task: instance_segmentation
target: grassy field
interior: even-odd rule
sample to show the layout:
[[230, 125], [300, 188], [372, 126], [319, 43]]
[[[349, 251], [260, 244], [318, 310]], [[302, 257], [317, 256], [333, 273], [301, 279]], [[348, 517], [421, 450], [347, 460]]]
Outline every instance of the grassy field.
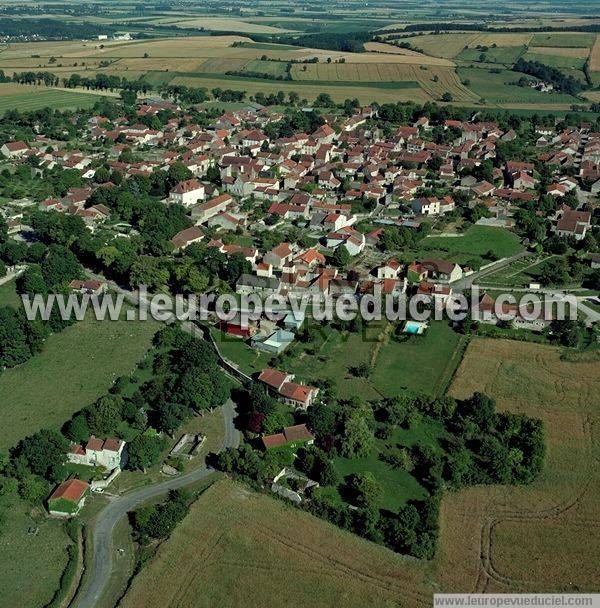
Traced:
[[524, 74], [507, 70], [500, 70], [497, 74], [487, 69], [462, 67], [457, 70], [462, 81], [470, 80], [469, 88], [475, 92], [489, 103], [502, 104], [520, 103], [533, 104], [571, 104], [579, 102], [576, 98], [566, 94], [541, 92], [529, 87], [521, 87], [510, 84], [516, 82]]
[[522, 56], [526, 49], [526, 46], [512, 46], [508, 47], [503, 47], [489, 48], [485, 51], [472, 47], [463, 50], [455, 57], [457, 61], [472, 62], [496, 63], [501, 64], [510, 65], [514, 63]]
[[455, 33], [451, 34], [441, 34], [437, 35], [431, 34], [420, 36], [403, 38], [399, 41], [406, 41], [416, 48], [419, 48], [429, 55], [450, 59], [454, 57], [464, 49], [477, 35], [476, 33]]
[[243, 340], [228, 335], [216, 329], [212, 329], [212, 336], [217, 344], [222, 356], [234, 363], [244, 372], [248, 374], [252, 374], [260, 371], [268, 366], [271, 355], [260, 352], [247, 346]]
[[425, 66], [379, 63], [368, 64], [319, 64], [293, 65], [292, 75], [295, 80], [325, 81], [333, 83], [337, 81], [354, 82], [396, 82], [417, 83], [423, 91], [435, 99], [439, 99], [444, 93], [449, 92], [456, 101], [477, 101], [478, 97], [461, 83], [454, 69], [449, 67]]
[[596, 34], [592, 33], [555, 32], [549, 32], [545, 33], [535, 33], [530, 43], [530, 47], [538, 46], [561, 47], [584, 47], [591, 48], [596, 40]]
[[425, 334], [418, 336], [410, 336], [404, 341], [399, 341], [391, 337], [382, 344], [375, 359], [373, 371], [370, 382], [384, 396], [394, 396], [407, 389], [420, 393], [434, 395], [443, 393], [462, 357], [462, 346], [464, 337], [453, 331], [445, 321], [431, 321]]
[[[471, 226], [463, 235], [455, 237], [432, 236], [422, 240], [420, 248], [425, 255], [429, 251], [431, 256], [437, 255], [438, 251], [442, 253], [444, 258], [463, 264], [470, 260], [487, 262], [511, 256], [517, 253], [523, 249], [518, 236], [514, 233], [502, 228], [498, 228], [482, 226]], [[490, 259], [482, 260], [488, 253], [490, 253]]]
[[598, 436], [600, 381], [600, 361], [584, 354], [574, 362], [562, 361], [560, 349], [511, 341], [473, 339], [453, 384], [452, 394], [460, 398], [480, 390], [494, 397], [500, 408], [541, 418], [545, 426], [548, 444], [545, 469], [539, 479], [528, 487], [476, 487], [445, 497], [442, 504], [442, 546], [435, 565], [440, 584], [447, 590], [561, 592], [575, 589], [579, 592], [592, 591], [597, 585], [597, 547], [600, 542], [600, 529], [597, 524], [597, 503], [600, 496], [600, 445]]
[[381, 457], [391, 447], [395, 448], [399, 445], [405, 446], [414, 444], [416, 439], [420, 435], [426, 435], [437, 444], [437, 437], [443, 436], [443, 429], [432, 424], [428, 426], [425, 422], [421, 422], [408, 430], [400, 429], [400, 433], [393, 435], [386, 441], [376, 439], [376, 447], [369, 456], [351, 459], [340, 457], [334, 458], [334, 464], [342, 478], [352, 474], [368, 472], [372, 473], [382, 488], [382, 496], [377, 504], [378, 508], [396, 512], [410, 500], [422, 500], [428, 496], [427, 492], [410, 473], [399, 468], [395, 468], [386, 463]]
[[87, 405], [106, 392], [116, 378], [132, 371], [149, 347], [152, 336], [158, 328], [158, 324], [150, 320], [144, 322], [110, 321], [99, 322], [89, 317], [57, 334], [49, 337], [42, 352], [18, 367], [4, 371], [0, 377], [0, 414], [4, 422], [0, 434], [0, 450], [5, 451], [20, 439], [44, 427], [62, 425], [72, 413]]
[[57, 109], [72, 109], [90, 107], [99, 100], [101, 96], [83, 92], [65, 91], [48, 88], [8, 83], [2, 83], [0, 87], [0, 116], [10, 109], [17, 109], [21, 111], [37, 110], [46, 107]]
[[[59, 585], [59, 580], [67, 562], [66, 548], [71, 542], [64, 529], [63, 522], [55, 519], [49, 519], [41, 509], [32, 509], [30, 505], [14, 495], [0, 497], [0, 512], [4, 520], [0, 537], [0, 587], [3, 606], [24, 606], [35, 608], [46, 605], [52, 598]], [[37, 529], [37, 534], [30, 534], [28, 531]]]
[[231, 608], [273, 608], [285, 605], [307, 606], [321, 607], [342, 605], [349, 608], [366, 606], [398, 606], [398, 598], [413, 605], [427, 602], [432, 590], [421, 565], [361, 539], [272, 498], [254, 493], [228, 480], [223, 480], [210, 487], [192, 507], [189, 515], [161, 547], [156, 556], [135, 579], [123, 602], [123, 608], [160, 608], [167, 606], [182, 608], [208, 608], [214, 606], [227, 606]]
[[[526, 61], [537, 61], [544, 64], [558, 68], [577, 69], [582, 69], [587, 58], [587, 54], [584, 58], [580, 57], [560, 55], [555, 55], [537, 52], [533, 49], [527, 52], [523, 57]], [[567, 49], [570, 50], [579, 50], [577, 49]]]

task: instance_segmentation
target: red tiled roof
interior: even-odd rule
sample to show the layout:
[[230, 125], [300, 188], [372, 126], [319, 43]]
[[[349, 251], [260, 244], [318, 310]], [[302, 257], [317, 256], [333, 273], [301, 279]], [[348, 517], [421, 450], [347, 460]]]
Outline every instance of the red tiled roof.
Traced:
[[265, 368], [260, 374], [258, 380], [278, 390], [286, 380], [289, 375], [284, 372], [270, 368]]
[[83, 496], [90, 486], [87, 482], [77, 479], [71, 479], [62, 483], [58, 486], [50, 497], [48, 501], [63, 499], [73, 502], [78, 502]]

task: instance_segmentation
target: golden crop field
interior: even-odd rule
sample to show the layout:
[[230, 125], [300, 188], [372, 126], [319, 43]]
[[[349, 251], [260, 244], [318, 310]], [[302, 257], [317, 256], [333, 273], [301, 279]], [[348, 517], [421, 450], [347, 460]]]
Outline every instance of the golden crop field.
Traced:
[[173, 19], [163, 20], [162, 23], [184, 28], [203, 28], [215, 31], [235, 31], [241, 33], [250, 33], [279, 34], [288, 32], [292, 30], [280, 28], [258, 23], [253, 23], [236, 19], [208, 17], [178, 20]]
[[600, 34], [596, 36], [596, 40], [591, 52], [590, 59], [590, 69], [593, 71], [600, 71]]
[[253, 492], [229, 480], [214, 483], [193, 505], [188, 516], [160, 548], [157, 554], [134, 580], [121, 605], [125, 608], [208, 608], [214, 606], [254, 608], [275, 608], [281, 606], [339, 606], [359, 608], [369, 604], [376, 606], [425, 606], [431, 602], [432, 586], [426, 579], [426, 571], [420, 564], [364, 540], [282, 502]]
[[433, 66], [424, 66], [426, 70], [417, 65], [380, 63], [374, 64], [318, 64], [293, 65], [292, 70], [292, 79], [297, 80], [317, 80], [325, 82], [418, 82], [420, 87], [434, 99], [439, 99], [445, 92], [449, 92], [456, 100], [467, 101], [478, 101], [478, 96], [463, 86], [453, 68]]
[[364, 44], [365, 50], [369, 52], [383, 53], [390, 54], [397, 54], [423, 58], [423, 54], [410, 49], [403, 48], [390, 44], [379, 42], [368, 42]]
[[337, 86], [333, 83], [313, 84], [306, 84], [300, 81], [255, 80], [242, 78], [228, 78], [192, 76], [175, 76], [170, 82], [171, 84], [210, 89], [217, 87], [245, 90], [249, 96], [259, 92], [267, 94], [281, 91], [287, 93], [292, 91], [309, 100], [314, 100], [320, 93], [327, 92], [335, 102], [340, 102], [350, 98], [357, 98], [360, 103], [367, 104], [376, 100], [383, 103], [388, 102], [413, 101], [420, 102], [432, 101], [430, 97], [419, 87], [390, 87], [383, 83], [379, 86], [368, 84], [363, 85], [359, 82]]
[[587, 58], [590, 53], [590, 49], [586, 47], [557, 47], [535, 46], [529, 46], [529, 52], [541, 54], [551, 55], [564, 57], [583, 58]]
[[441, 546], [436, 565], [440, 584], [446, 589], [469, 591], [533, 591], [538, 592], [593, 591], [597, 583], [597, 548], [600, 543], [600, 519], [597, 508], [600, 492], [600, 360], [591, 358], [573, 362], [561, 360], [561, 349], [513, 341], [474, 339], [469, 347], [452, 385], [452, 395], [461, 399], [479, 390], [495, 398], [500, 409], [542, 418], [547, 436], [547, 454], [545, 468], [539, 479], [529, 486], [515, 487], [477, 487], [446, 496], [442, 502]]

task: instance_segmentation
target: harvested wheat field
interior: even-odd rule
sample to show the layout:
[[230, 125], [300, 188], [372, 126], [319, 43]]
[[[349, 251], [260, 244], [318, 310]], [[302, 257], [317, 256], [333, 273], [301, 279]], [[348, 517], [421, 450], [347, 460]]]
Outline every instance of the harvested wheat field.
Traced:
[[455, 591], [529, 591], [533, 592], [596, 591], [598, 583], [598, 564], [597, 549], [600, 544], [600, 517], [597, 506], [600, 495], [600, 360], [588, 358], [575, 362], [562, 361], [560, 349], [512, 341], [473, 339], [450, 390], [455, 397], [466, 397], [479, 390], [496, 398], [499, 409], [525, 413], [543, 419], [547, 437], [547, 453], [545, 469], [540, 478], [529, 487], [486, 487], [472, 488], [444, 497], [441, 514], [441, 544], [436, 562], [440, 585], [445, 589]]
[[200, 608], [218, 606], [253, 608], [273, 608], [283, 606], [338, 606], [362, 608], [366, 605], [389, 607], [430, 605], [433, 588], [426, 581], [425, 569], [421, 564], [366, 541], [284, 503], [254, 492], [229, 480], [222, 480], [213, 485], [195, 502], [183, 523], [177, 527], [171, 538], [160, 547], [156, 556], [135, 579], [122, 604], [122, 608]]
[[600, 71], [600, 34], [596, 36], [596, 40], [591, 52], [590, 57], [590, 69], [593, 71]]
[[334, 82], [411, 82], [416, 83], [429, 95], [434, 99], [440, 99], [443, 94], [447, 92], [453, 96], [454, 100], [475, 102], [479, 99], [477, 95], [462, 85], [454, 69], [445, 67], [394, 64], [381, 62], [366, 64], [316, 64], [296, 65], [292, 66], [292, 76], [294, 80], [300, 80], [323, 81], [324, 84]]
[[391, 54], [397, 54], [410, 56], [415, 57], [424, 57], [423, 54], [413, 50], [396, 46], [392, 44], [388, 44], [380, 42], [368, 42], [364, 44], [365, 50], [371, 52]]

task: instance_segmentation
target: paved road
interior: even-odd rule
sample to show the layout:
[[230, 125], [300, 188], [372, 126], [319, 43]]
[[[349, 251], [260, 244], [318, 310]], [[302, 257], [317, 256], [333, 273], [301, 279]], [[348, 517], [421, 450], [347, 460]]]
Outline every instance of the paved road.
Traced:
[[[100, 513], [96, 520], [93, 530], [93, 560], [90, 572], [86, 573], [86, 584], [71, 604], [72, 608], [94, 608], [97, 602], [106, 588], [114, 567], [114, 551], [112, 543], [113, 532], [117, 523], [130, 512], [149, 500], [159, 497], [171, 490], [181, 488], [202, 480], [215, 471], [210, 468], [202, 467], [187, 474], [158, 483], [119, 497], [111, 501]], [[239, 446], [239, 434], [233, 423], [236, 414], [234, 403], [229, 399], [222, 407], [225, 426], [225, 436], [222, 449]]]

